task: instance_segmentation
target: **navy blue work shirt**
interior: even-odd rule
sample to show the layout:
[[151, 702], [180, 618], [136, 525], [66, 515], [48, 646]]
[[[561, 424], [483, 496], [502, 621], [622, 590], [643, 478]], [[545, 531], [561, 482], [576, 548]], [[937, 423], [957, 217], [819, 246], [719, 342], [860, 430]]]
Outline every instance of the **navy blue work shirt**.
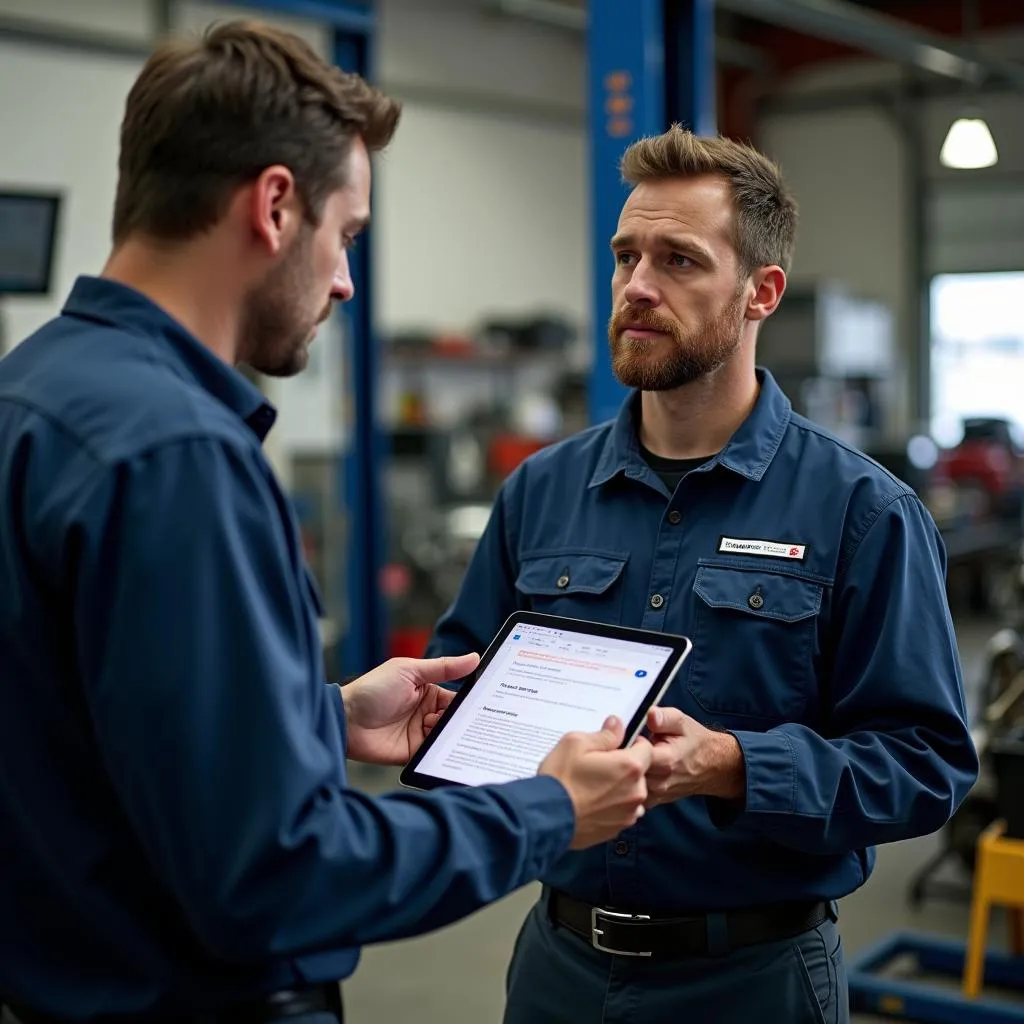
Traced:
[[574, 826], [571, 800], [556, 779], [536, 778], [491, 788], [370, 799], [347, 788], [341, 691], [325, 682], [314, 592], [303, 565], [296, 522], [260, 447], [275, 415], [257, 390], [145, 297], [108, 280], [84, 278], [77, 282], [62, 314], [0, 361], [0, 800], [0, 998], [68, 1018], [103, 1013], [180, 1012], [350, 974], [362, 943], [399, 938], [446, 924], [536, 877], [566, 851]]
[[969, 733], [957, 648], [944, 590], [944, 550], [933, 521], [911, 490], [870, 460], [797, 414], [770, 375], [758, 370], [761, 388], [755, 408], [722, 451], [669, 490], [642, 458], [635, 423], [639, 396], [629, 397], [616, 420], [581, 433], [528, 458], [505, 482], [456, 600], [435, 628], [431, 654], [481, 649], [513, 610], [526, 609], [687, 635], [695, 648], [662, 702], [737, 737], [746, 762], [746, 801], [736, 804], [695, 797], [656, 807], [611, 843], [565, 856], [544, 881], [580, 900], [637, 911], [715, 910], [807, 898], [836, 899], [854, 890], [870, 876], [874, 845], [935, 831], [946, 822], [975, 780], [979, 764]]

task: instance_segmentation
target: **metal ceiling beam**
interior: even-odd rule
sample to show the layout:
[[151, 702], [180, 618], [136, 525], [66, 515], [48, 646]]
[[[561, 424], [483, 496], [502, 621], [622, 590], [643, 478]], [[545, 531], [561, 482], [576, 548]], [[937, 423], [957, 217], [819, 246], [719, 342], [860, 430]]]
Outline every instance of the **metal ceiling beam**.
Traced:
[[7, 41], [27, 45], [39, 45], [95, 54], [99, 56], [137, 60], [145, 60], [153, 50], [153, 42], [142, 39], [119, 36], [115, 34], [71, 27], [2, 15], [0, 19], [0, 41]]
[[[586, 8], [574, 6], [552, 0], [489, 0], [488, 7], [496, 14], [572, 32], [582, 36], [587, 31], [588, 17]], [[726, 37], [718, 36], [715, 40], [715, 59], [718, 64], [764, 74], [772, 71], [774, 66], [769, 56], [756, 46]]]
[[968, 46], [900, 20], [839, 0], [716, 0], [721, 8], [765, 22], [783, 26], [805, 34], [838, 42], [921, 69], [930, 73], [973, 85], [995, 78], [1024, 91], [1024, 65], [987, 56]]

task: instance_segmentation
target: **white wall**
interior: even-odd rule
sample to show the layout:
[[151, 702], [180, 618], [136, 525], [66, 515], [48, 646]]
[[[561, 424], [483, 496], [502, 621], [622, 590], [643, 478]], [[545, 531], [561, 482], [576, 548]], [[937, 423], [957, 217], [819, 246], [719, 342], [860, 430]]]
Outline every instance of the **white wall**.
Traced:
[[[142, 62], [129, 59], [118, 60], [61, 50], [22, 46], [0, 40], [0, 146], [0, 185], [58, 189], [64, 196], [55, 261], [54, 293], [48, 298], [10, 297], [4, 300], [7, 328], [12, 342], [23, 337], [58, 311], [77, 273], [98, 271], [109, 252], [110, 223], [116, 180], [117, 141], [124, 99]], [[116, 14], [116, 7], [131, 7], [130, 0], [106, 0], [106, 6], [97, 5], [97, 10]]]
[[115, 33], [122, 37], [143, 40], [152, 38], [154, 27], [154, 6], [145, 0], [0, 0], [0, 14], [54, 25], [87, 30], [98, 33]]
[[575, 112], [582, 116], [585, 99], [585, 49], [580, 36], [514, 19], [500, 18], [488, 13], [486, 0], [376, 0], [380, 26], [377, 59], [380, 82], [401, 95], [405, 87], [423, 94], [431, 90], [453, 96], [460, 93], [470, 102], [491, 96], [505, 101], [516, 99], [556, 113]]
[[495, 119], [409, 104], [392, 147], [379, 162], [375, 254], [379, 322], [385, 331], [431, 326], [457, 331], [472, 329], [482, 314], [521, 314], [543, 309], [567, 313], [580, 322], [587, 316], [587, 183], [582, 135], [505, 119]]
[[830, 279], [840, 280], [858, 294], [885, 302], [902, 314], [907, 284], [905, 270], [906, 255], [902, 226], [905, 201], [903, 183], [905, 153], [895, 126], [881, 113], [868, 109], [774, 116], [764, 119], [759, 130], [759, 143], [779, 164], [800, 205], [800, 221], [791, 279], [794, 286]]
[[570, 34], [488, 15], [476, 0], [381, 0], [378, 64], [382, 85], [405, 102], [402, 122], [392, 147], [379, 162], [376, 261], [379, 322], [385, 331], [433, 325], [449, 330], [471, 330], [482, 315], [557, 309], [583, 322], [589, 311], [587, 282], [587, 183], [582, 118], [585, 84], [584, 46]]
[[173, 11], [174, 28], [187, 32], [201, 32], [211, 24], [217, 21], [235, 18], [251, 18], [268, 21], [300, 36], [322, 55], [329, 58], [331, 51], [331, 34], [327, 28], [308, 19], [284, 17], [279, 15], [269, 16], [266, 11], [227, 3], [219, 3], [208, 0], [175, 0]]

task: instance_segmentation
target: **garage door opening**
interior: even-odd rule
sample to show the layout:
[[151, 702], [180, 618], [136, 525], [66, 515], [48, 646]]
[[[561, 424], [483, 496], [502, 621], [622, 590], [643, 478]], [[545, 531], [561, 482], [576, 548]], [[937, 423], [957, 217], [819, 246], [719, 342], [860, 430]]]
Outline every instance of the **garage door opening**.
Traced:
[[945, 274], [933, 277], [930, 290], [931, 322], [931, 368], [932, 433], [939, 446], [951, 447], [963, 440], [965, 420], [1004, 420], [1010, 433], [1024, 435], [1024, 271], [1018, 272]]

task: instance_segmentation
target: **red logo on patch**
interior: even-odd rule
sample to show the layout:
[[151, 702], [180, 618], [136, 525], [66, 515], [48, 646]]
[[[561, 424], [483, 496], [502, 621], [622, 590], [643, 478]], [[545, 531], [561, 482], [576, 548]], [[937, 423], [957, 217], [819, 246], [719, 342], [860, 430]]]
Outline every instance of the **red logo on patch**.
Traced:
[[799, 548], [795, 547], [792, 547], [789, 552], [790, 557], [797, 557], [799, 554]]

